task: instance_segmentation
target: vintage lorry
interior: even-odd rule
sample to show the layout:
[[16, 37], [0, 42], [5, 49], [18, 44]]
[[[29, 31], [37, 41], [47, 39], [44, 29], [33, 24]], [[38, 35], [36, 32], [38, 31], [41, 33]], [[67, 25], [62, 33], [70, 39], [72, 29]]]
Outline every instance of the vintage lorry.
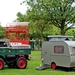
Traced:
[[3, 69], [5, 64], [9, 66], [9, 67], [14, 66], [20, 69], [22, 69], [26, 68], [27, 64], [27, 60], [29, 56], [30, 53], [31, 55], [31, 49], [30, 45], [21, 45], [21, 43], [13, 45], [13, 43], [12, 45], [8, 39], [3, 39], [5, 40], [0, 40], [0, 70]]
[[35, 68], [38, 70], [40, 69], [41, 70], [46, 68], [50, 66], [51, 66], [52, 69], [56, 69], [58, 65], [60, 67], [71, 68], [75, 68], [75, 41], [72, 41], [73, 36], [64, 36], [60, 35], [58, 36], [49, 36], [47, 37], [47, 41], [43, 41], [42, 46], [41, 57], [42, 63], [43, 65], [39, 67]]

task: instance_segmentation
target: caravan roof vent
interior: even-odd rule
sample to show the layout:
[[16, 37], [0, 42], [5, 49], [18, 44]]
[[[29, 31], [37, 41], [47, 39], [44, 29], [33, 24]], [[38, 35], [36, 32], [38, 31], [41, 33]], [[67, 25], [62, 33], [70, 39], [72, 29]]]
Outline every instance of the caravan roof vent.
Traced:
[[72, 41], [73, 36], [64, 36], [60, 35], [56, 35], [54, 36], [47, 36], [47, 41]]

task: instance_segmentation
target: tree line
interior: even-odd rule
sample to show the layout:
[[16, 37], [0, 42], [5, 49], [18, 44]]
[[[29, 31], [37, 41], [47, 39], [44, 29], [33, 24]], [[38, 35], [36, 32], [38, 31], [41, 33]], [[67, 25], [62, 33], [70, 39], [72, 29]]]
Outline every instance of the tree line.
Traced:
[[42, 39], [48, 35], [73, 35], [71, 34], [70, 34], [69, 29], [71, 32], [71, 29], [74, 35], [74, 30], [73, 26], [75, 25], [75, 5], [73, 5], [75, 1], [73, 0], [24, 0], [21, 4], [27, 3], [28, 7], [28, 9], [26, 13], [24, 14], [23, 14], [19, 12], [17, 13], [17, 17], [16, 21], [29, 21], [30, 23], [30, 27], [29, 25], [31, 38], [37, 38], [35, 37], [40, 38]]
[[22, 22], [26, 22], [26, 21], [30, 22], [30, 25], [28, 26], [30, 31], [30, 39], [38, 39], [36, 38], [41, 39], [45, 39], [46, 36], [51, 35], [70, 35], [75, 36], [75, 31], [73, 26], [75, 25], [75, 5], [73, 5], [75, 1], [75, 0], [24, 0], [21, 4], [21, 5], [27, 3], [28, 7], [28, 9], [26, 13], [24, 14], [23, 14], [20, 12], [17, 13], [17, 19], [13, 21], [17, 22], [16, 21]]

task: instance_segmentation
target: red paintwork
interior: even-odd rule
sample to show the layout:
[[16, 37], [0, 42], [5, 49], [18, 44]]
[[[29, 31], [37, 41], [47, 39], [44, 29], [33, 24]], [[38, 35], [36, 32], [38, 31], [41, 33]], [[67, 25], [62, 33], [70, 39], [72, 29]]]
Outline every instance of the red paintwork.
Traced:
[[[29, 44], [29, 29], [25, 26], [18, 25], [14, 26], [7, 26], [6, 29], [6, 38], [9, 39], [10, 39], [10, 42], [21, 42], [23, 44]], [[10, 34], [12, 34], [15, 33], [14, 37], [13, 35], [13, 39], [12, 41], [11, 39], [10, 36], [11, 38]], [[22, 40], [20, 34], [24, 34], [25, 36], [24, 35]]]
[[20, 66], [18, 67], [22, 69], [23, 68], [26, 66], [26, 61], [24, 59], [20, 59], [17, 63], [18, 66]]
[[29, 44], [29, 40], [10, 40], [10, 42], [12, 42], [17, 43], [15, 42], [19, 43], [20, 42], [22, 44]]
[[51, 66], [52, 69], [56, 69], [56, 64], [54, 63], [52, 63]]
[[0, 62], [0, 69], [2, 69], [4, 64], [3, 65], [3, 61], [1, 59]]

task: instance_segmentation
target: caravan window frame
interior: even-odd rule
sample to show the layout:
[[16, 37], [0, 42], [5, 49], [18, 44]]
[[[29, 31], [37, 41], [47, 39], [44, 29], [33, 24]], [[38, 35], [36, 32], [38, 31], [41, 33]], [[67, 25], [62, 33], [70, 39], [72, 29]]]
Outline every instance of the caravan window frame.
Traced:
[[64, 52], [64, 46], [58, 46], [60, 45], [56, 46], [58, 45], [54, 46], [54, 53], [56, 53], [63, 54]]

